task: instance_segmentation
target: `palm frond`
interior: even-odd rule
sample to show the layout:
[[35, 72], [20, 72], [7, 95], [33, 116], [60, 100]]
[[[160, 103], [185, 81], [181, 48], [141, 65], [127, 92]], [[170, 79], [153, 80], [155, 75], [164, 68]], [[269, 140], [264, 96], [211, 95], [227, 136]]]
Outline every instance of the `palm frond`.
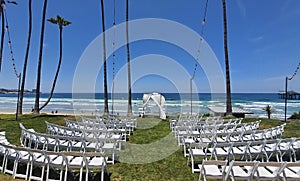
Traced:
[[57, 14], [56, 19], [52, 18], [48, 19], [48, 21], [54, 24], [58, 24], [60, 27], [69, 25], [70, 23], [71, 25], [71, 22], [66, 20], [60, 16], [58, 15]]
[[17, 5], [19, 4], [15, 1], [6, 1], [9, 3]]
[[59, 22], [57, 20], [53, 18], [50, 18], [46, 20], [54, 24], [57, 24]]

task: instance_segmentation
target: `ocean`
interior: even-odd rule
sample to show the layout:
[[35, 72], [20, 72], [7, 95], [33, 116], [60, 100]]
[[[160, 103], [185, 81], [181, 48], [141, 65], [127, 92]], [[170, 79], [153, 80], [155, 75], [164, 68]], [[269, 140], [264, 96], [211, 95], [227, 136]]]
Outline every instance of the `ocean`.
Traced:
[[[40, 112], [49, 113], [56, 112], [70, 114], [76, 113], [89, 114], [102, 114], [104, 101], [103, 97], [103, 93], [89, 94], [80, 93], [72, 95], [72, 93], [55, 93], [49, 104]], [[268, 105], [272, 107], [274, 111], [271, 116], [273, 118], [284, 120], [284, 109], [285, 105], [284, 100], [278, 97], [277, 93], [232, 93], [232, 106], [240, 108], [253, 112], [253, 114], [246, 115], [249, 117], [268, 117], [263, 109], [263, 108]], [[167, 115], [174, 115], [180, 113], [187, 113], [191, 111], [191, 97], [189, 93], [185, 93], [181, 94], [177, 93], [161, 93], [165, 98], [165, 108]], [[198, 93], [200, 94], [193, 93], [192, 98], [192, 111], [199, 113], [211, 113], [207, 106], [225, 106], [225, 96], [222, 94]], [[112, 111], [112, 106], [115, 114], [125, 115], [127, 112], [127, 93], [116, 93], [115, 92], [113, 102], [111, 98], [111, 94], [109, 94], [109, 107], [111, 113]], [[17, 95], [11, 94], [0, 94], [0, 112], [16, 112]], [[144, 93], [132, 93], [132, 106], [134, 115], [138, 115], [138, 109], [142, 107], [143, 103], [142, 98]], [[24, 99], [23, 112], [31, 112], [34, 105], [35, 95], [33, 94], [26, 94]], [[294, 113], [300, 111], [300, 100], [288, 100], [287, 113], [288, 118]], [[158, 108], [153, 101], [150, 101], [145, 113], [154, 114], [158, 113]], [[45, 94], [41, 94], [40, 105], [45, 102], [49, 94], [43, 93]]]

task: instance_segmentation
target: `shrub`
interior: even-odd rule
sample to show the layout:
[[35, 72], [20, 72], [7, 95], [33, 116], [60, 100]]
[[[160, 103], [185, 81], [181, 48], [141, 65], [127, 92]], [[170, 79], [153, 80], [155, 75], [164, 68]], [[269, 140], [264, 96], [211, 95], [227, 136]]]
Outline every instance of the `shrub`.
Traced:
[[287, 119], [300, 119], [300, 111], [298, 112], [293, 113], [293, 115], [289, 118]]

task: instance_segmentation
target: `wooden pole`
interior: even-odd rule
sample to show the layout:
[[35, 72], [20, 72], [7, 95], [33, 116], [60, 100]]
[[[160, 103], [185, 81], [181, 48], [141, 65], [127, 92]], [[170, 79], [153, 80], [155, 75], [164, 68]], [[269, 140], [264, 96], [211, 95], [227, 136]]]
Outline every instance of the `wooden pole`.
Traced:
[[287, 90], [288, 84], [288, 77], [286, 77], [285, 84], [285, 123], [287, 120], [286, 116], [287, 112], [287, 98], [288, 94]]
[[194, 79], [190, 78], [190, 107], [191, 117], [192, 115], [192, 100], [193, 102], [192, 97], [192, 80]]

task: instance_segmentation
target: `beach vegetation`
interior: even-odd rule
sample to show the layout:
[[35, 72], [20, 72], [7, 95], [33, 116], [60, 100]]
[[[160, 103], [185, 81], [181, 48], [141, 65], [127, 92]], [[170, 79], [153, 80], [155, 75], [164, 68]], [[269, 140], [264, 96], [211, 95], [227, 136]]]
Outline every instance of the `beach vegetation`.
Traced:
[[39, 109], [40, 110], [41, 110], [46, 106], [47, 106], [51, 99], [53, 95], [56, 84], [60, 69], [62, 61], [63, 51], [63, 27], [71, 24], [71, 22], [66, 20], [60, 16], [58, 14], [56, 18], [57, 19], [52, 18], [48, 19], [49, 22], [53, 24], [57, 24], [59, 28], [59, 58], [56, 73], [53, 81], [51, 90], [48, 98], [45, 102]]
[[128, 103], [127, 116], [132, 116], [132, 103], [131, 86], [131, 74], [130, 57], [130, 52], [129, 35], [129, 4], [129, 0], [126, 0], [126, 44], [127, 60], [128, 82]]
[[41, 86], [41, 82], [42, 64], [43, 53], [44, 43], [45, 25], [46, 18], [47, 6], [48, 0], [44, 0], [43, 8], [42, 12], [42, 19], [40, 36], [39, 55], [38, 60], [37, 71], [36, 88], [35, 102], [33, 110], [34, 115], [35, 114], [39, 114], [40, 112], [39, 106], [40, 100]]
[[271, 116], [271, 114], [275, 112], [275, 108], [274, 110], [270, 105], [268, 105], [263, 108], [263, 109], [266, 113], [268, 117], [269, 120]]
[[203, 117], [205, 117], [203, 118], [214, 116], [210, 113], [205, 113], [201, 116]]
[[17, 110], [18, 114], [22, 114], [23, 112], [23, 103], [24, 93], [26, 78], [27, 70], [27, 66], [29, 54], [30, 47], [31, 43], [32, 27], [32, 0], [28, 0], [28, 29], [27, 42], [25, 56], [24, 60], [23, 69], [22, 77], [20, 90], [18, 104]]
[[104, 92], [104, 114], [105, 116], [109, 115], [108, 102], [108, 92], [107, 77], [107, 73], [106, 50], [106, 44], [105, 27], [105, 21], [104, 4], [104, 0], [100, 0], [101, 6], [101, 11], [102, 29], [102, 33], [103, 39], [102, 43], [103, 49], [103, 70], [104, 76], [103, 80]]
[[226, 115], [232, 115], [232, 110], [231, 95], [231, 91], [230, 74], [229, 60], [228, 49], [228, 44], [227, 27], [227, 21], [226, 4], [226, 0], [222, 0], [223, 14], [223, 28], [224, 46], [225, 63], [226, 75]]
[[298, 112], [293, 113], [293, 115], [292, 115], [287, 119], [300, 119], [300, 111]]

